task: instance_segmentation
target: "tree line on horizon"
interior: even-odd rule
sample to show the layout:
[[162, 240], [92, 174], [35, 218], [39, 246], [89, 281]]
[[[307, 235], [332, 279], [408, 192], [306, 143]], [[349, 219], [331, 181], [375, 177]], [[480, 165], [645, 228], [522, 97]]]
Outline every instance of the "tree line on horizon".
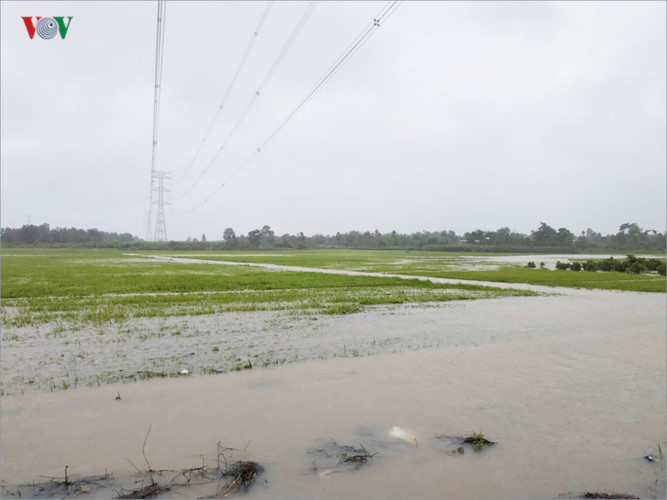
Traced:
[[285, 234], [279, 236], [267, 225], [238, 236], [232, 228], [225, 229], [218, 240], [209, 240], [204, 233], [200, 239], [188, 237], [186, 241], [147, 242], [129, 233], [111, 233], [93, 229], [59, 228], [51, 229], [49, 224], [36, 225], [25, 225], [20, 228], [1, 228], [0, 241], [5, 247], [20, 246], [139, 249], [154, 250], [264, 250], [299, 249], [382, 249], [448, 251], [521, 252], [538, 252], [542, 253], [623, 250], [665, 251], [666, 243], [665, 234], [652, 230], [644, 230], [635, 223], [621, 223], [618, 233], [604, 236], [590, 228], [578, 235], [563, 227], [556, 229], [543, 222], [528, 235], [511, 231], [508, 227], [502, 227], [494, 231], [476, 230], [459, 235], [452, 231], [423, 231], [410, 234], [403, 234], [393, 231], [389, 233], [352, 231], [333, 235], [318, 234], [307, 236], [302, 232], [295, 235]]

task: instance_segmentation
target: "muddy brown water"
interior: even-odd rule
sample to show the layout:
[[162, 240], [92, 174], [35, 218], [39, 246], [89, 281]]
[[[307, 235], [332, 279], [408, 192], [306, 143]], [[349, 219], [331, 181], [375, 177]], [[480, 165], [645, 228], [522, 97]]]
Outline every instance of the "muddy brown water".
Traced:
[[[601, 291], [576, 291], [560, 296], [471, 301], [449, 307], [427, 308], [404, 307], [330, 318], [320, 335], [371, 338], [399, 332], [436, 332], [443, 340], [440, 346], [421, 350], [317, 361], [215, 376], [159, 380], [1, 398], [2, 479], [11, 485], [34, 480], [37, 475], [62, 476], [66, 464], [71, 474], [90, 475], [112, 471], [117, 478], [128, 478], [135, 470], [126, 459], [144, 468], [141, 447], [148, 428], [153, 427], [145, 451], [154, 469], [175, 469], [200, 466], [202, 453], [209, 462], [215, 460], [215, 442], [238, 449], [234, 456], [258, 461], [266, 468], [247, 498], [550, 498], [587, 491], [628, 493], [645, 498], [665, 498], [665, 461], [648, 462], [641, 457], [666, 449], [666, 350], [665, 295]], [[377, 452], [372, 464], [338, 474], [316, 474], [308, 450], [330, 440]], [[498, 444], [482, 452], [451, 455], [432, 437], [437, 434], [458, 436], [480, 431]], [[193, 498], [210, 493], [204, 485], [171, 490], [165, 497]], [[418, 446], [389, 433], [394, 426], [418, 441]], [[113, 492], [101, 490], [95, 496], [110, 498]]]

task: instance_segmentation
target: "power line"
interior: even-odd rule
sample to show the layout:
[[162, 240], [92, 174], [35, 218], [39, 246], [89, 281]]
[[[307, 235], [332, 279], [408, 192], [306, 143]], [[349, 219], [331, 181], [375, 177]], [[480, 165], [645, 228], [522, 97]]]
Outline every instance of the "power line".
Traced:
[[161, 87], [164, 47], [164, 39], [166, 20], [166, 0], [158, 0], [157, 19], [156, 49], [155, 68], [154, 99], [153, 129], [152, 140], [151, 175], [150, 185], [149, 208], [147, 223], [147, 240], [151, 241], [152, 235], [151, 227], [152, 221], [153, 194], [155, 187], [155, 182], [157, 158], [157, 151], [159, 124], [160, 102]]
[[292, 111], [270, 135], [262, 142], [258, 148], [260, 150], [266, 146], [294, 117], [300, 110], [304, 106], [314, 97], [335, 74], [374, 33], [379, 26], [384, 17], [391, 13], [398, 7], [399, 1], [397, 0], [392, 2], [388, 2], [380, 12], [373, 20], [372, 24], [364, 31], [355, 40], [346, 51], [332, 66], [328, 71], [301, 100]]
[[183, 198], [192, 191], [192, 190], [206, 174], [218, 158], [254, 106], [257, 101], [293, 44], [314, 11], [319, 1], [313, 1], [308, 6], [295, 26], [293, 30], [262, 80], [245, 108], [213, 157], [192, 184], [179, 196], [175, 199]]
[[183, 174], [179, 177], [179, 181], [183, 178], [194, 164], [197, 158], [213, 129], [234, 87], [234, 86], [248, 59], [255, 42], [257, 39], [264, 23], [273, 5], [273, 1], [269, 1], [261, 15], [259, 20], [251, 36], [244, 52], [242, 58], [228, 87], [222, 101], [217, 110], [204, 138], [200, 144], [195, 154]]
[[388, 1], [373, 19], [363, 30], [317, 82], [303, 97], [292, 110], [256, 149], [256, 151], [250, 154], [230, 175], [224, 182], [220, 184], [207, 196], [200, 202], [190, 209], [181, 213], [189, 213], [195, 210], [204, 204], [216, 194], [244, 168], [251, 163], [255, 157], [296, 115], [326, 84], [342, 67], [370, 38], [381, 24], [389, 18], [401, 4], [402, 0]]

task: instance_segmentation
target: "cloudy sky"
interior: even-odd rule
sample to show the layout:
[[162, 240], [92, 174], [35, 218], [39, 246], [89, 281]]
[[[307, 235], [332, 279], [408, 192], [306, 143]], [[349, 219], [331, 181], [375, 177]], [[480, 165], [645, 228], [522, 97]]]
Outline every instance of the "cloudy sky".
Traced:
[[[386, 2], [320, 2], [259, 97], [254, 93], [310, 3], [274, 1], [222, 111], [195, 162], [191, 162], [231, 84], [267, 2], [184, 2], [170, 1], [167, 8], [157, 169], [171, 172], [166, 217], [168, 239], [198, 238], [219, 239], [227, 226], [242, 234], [267, 224], [277, 233], [332, 234], [356, 229], [405, 232], [510, 228], [526, 234], [543, 222], [577, 232], [588, 228], [613, 234], [624, 221], [664, 232], [666, 224], [666, 2], [404, 2], [298, 114], [243, 168], [238, 168], [275, 129], [384, 6]], [[45, 223], [145, 235], [150, 186], [157, 3], [149, 2], [1, 2], [1, 222], [3, 227]], [[73, 16], [66, 38], [30, 39], [21, 16]], [[210, 162], [250, 101], [254, 104], [214, 163]]]

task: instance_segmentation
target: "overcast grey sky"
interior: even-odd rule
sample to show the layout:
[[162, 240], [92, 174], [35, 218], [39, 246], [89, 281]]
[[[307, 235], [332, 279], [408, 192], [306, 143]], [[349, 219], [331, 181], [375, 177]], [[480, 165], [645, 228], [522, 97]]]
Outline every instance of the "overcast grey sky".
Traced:
[[[166, 222], [169, 239], [202, 236], [218, 240], [227, 226], [241, 233], [269, 224], [277, 234], [372, 230], [405, 232], [510, 228], [527, 233], [542, 221], [577, 232], [589, 228], [613, 234], [624, 221], [664, 232], [666, 224], [666, 2], [404, 2], [351, 59], [254, 159], [204, 204], [193, 210], [236, 170], [242, 161], [268, 136], [380, 10], [386, 2], [321, 2], [232, 140], [199, 183], [184, 197], [183, 193], [202, 172], [249, 101], [309, 2], [275, 2], [197, 163], [183, 176], [216, 113], [266, 2], [169, 2], [167, 7], [158, 168], [172, 172]], [[157, 2], [1, 2], [2, 227], [18, 227], [28, 221], [145, 235], [150, 179]], [[30, 39], [21, 16], [74, 16], [65, 39]]]

